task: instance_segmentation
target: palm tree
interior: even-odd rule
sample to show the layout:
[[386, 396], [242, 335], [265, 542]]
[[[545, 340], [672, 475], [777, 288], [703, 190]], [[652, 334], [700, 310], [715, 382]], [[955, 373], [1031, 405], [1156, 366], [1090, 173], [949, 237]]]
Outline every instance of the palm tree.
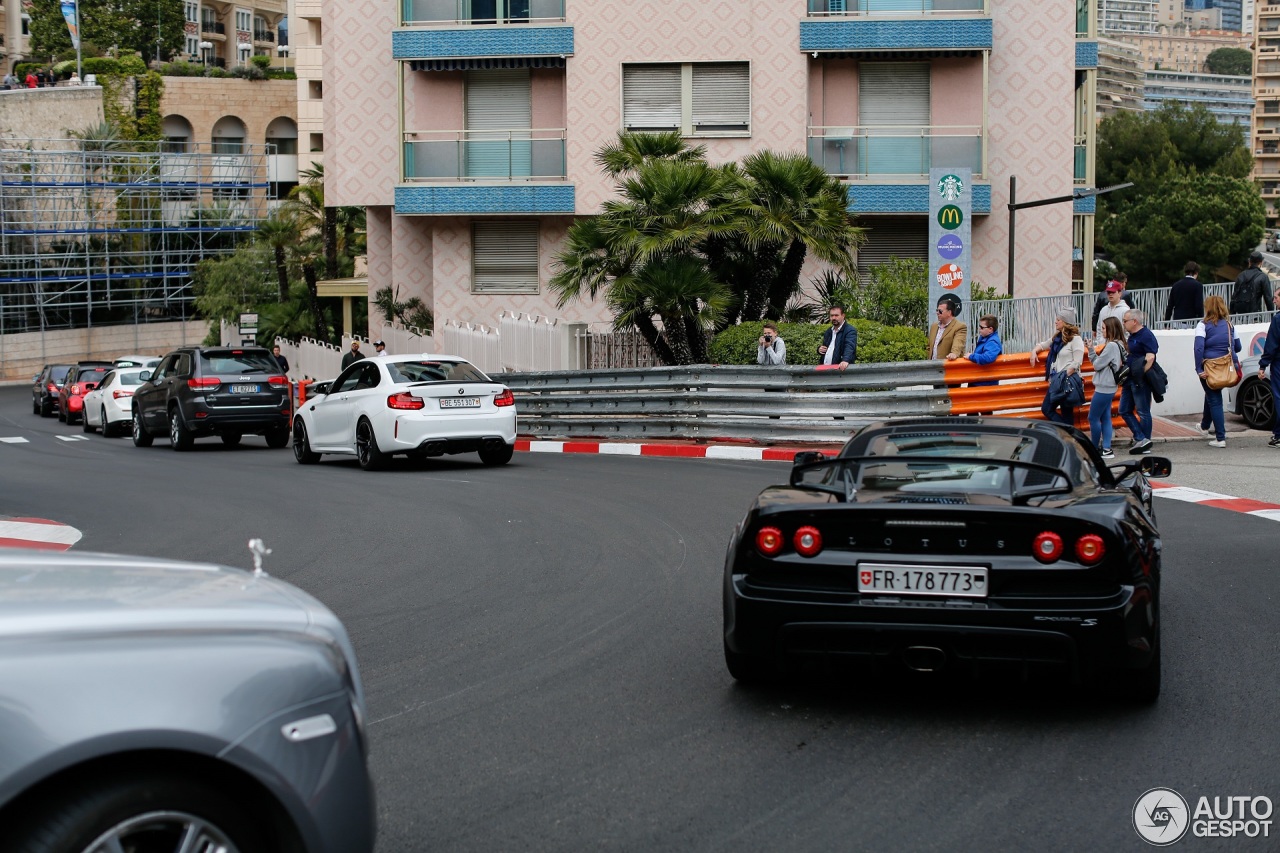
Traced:
[[743, 212], [742, 229], [749, 243], [763, 247], [782, 245], [787, 246], [780, 268], [768, 290], [763, 317], [775, 320], [781, 318], [791, 297], [799, 290], [799, 280], [807, 252], [812, 251], [818, 258], [849, 274], [855, 269], [854, 249], [864, 240], [863, 230], [854, 226], [849, 207], [848, 188], [803, 154], [778, 154], [765, 150], [744, 158], [742, 169], [746, 205]]
[[677, 364], [706, 363], [707, 357], [705, 333], [713, 326], [731, 299], [728, 288], [712, 278], [703, 259], [690, 255], [674, 255], [657, 259], [645, 265], [634, 275], [615, 282], [608, 295], [609, 304], [616, 311], [615, 328], [628, 328], [657, 316], [661, 318], [671, 362]]
[[626, 172], [633, 172], [645, 163], [658, 159], [688, 162], [705, 159], [706, 146], [689, 147], [681, 133], [674, 131], [666, 133], [619, 133], [617, 142], [605, 146], [599, 150], [595, 156], [596, 161], [606, 173], [615, 178]]
[[298, 229], [295, 223], [288, 218], [274, 214], [259, 224], [259, 236], [272, 248], [278, 283], [278, 302], [283, 303], [288, 302], [290, 289], [285, 250], [297, 244], [298, 239]]

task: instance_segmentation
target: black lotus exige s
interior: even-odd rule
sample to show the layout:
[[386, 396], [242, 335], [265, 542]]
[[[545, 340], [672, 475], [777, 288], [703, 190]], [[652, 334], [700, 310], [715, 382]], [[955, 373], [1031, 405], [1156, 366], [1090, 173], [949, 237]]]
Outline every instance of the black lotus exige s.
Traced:
[[870, 425], [856, 432], [835, 458], [808, 451], [797, 455], [788, 485], [763, 489], [735, 530], [727, 555], [724, 582], [724, 651], [729, 672], [740, 681], [762, 681], [804, 668], [862, 667], [874, 672], [904, 671], [1059, 678], [1071, 684], [1099, 682], [1122, 697], [1153, 703], [1160, 691], [1159, 585], [1161, 549], [1148, 478], [1169, 476], [1170, 461], [1149, 456], [1108, 466], [1082, 432], [1038, 420], [953, 417], [893, 420]]

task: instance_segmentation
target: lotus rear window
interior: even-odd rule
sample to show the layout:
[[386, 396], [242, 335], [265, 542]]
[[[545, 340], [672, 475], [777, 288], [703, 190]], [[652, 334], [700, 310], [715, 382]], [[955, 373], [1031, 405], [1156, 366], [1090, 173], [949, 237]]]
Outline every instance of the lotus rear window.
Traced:
[[203, 375], [221, 375], [259, 373], [279, 374], [280, 368], [273, 356], [265, 350], [209, 350], [201, 351], [200, 356]]
[[491, 381], [486, 375], [468, 362], [460, 362], [426, 360], [415, 362], [395, 362], [388, 365], [388, 370], [394, 382], [398, 384], [425, 382], [487, 382]]

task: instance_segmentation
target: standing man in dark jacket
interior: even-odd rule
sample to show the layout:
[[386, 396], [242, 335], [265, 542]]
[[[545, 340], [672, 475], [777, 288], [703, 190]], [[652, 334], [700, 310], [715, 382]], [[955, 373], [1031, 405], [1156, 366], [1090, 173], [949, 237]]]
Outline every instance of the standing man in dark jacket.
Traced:
[[1270, 368], [1270, 383], [1274, 412], [1273, 435], [1268, 443], [1269, 447], [1280, 448], [1280, 291], [1273, 294], [1273, 304], [1277, 311], [1271, 319], [1259, 365], [1258, 379], [1265, 379], [1268, 366]]
[[1249, 257], [1249, 265], [1237, 278], [1234, 283], [1229, 305], [1230, 314], [1243, 314], [1270, 310], [1273, 300], [1273, 295], [1270, 277], [1262, 268], [1263, 256], [1261, 252], [1254, 250]]
[[1198, 281], [1199, 267], [1195, 261], [1188, 261], [1184, 267], [1184, 277], [1173, 284], [1169, 295], [1169, 299], [1163, 320], [1198, 320], [1204, 316], [1203, 285]]
[[832, 306], [829, 310], [829, 316], [832, 326], [824, 334], [822, 345], [818, 349], [821, 365], [836, 365], [842, 371], [856, 361], [857, 331], [845, 321], [845, 309], [841, 306]]
[[358, 340], [352, 340], [350, 351], [343, 356], [341, 364], [341, 368], [344, 370], [354, 362], [365, 358], [364, 354], [360, 352], [360, 344]]

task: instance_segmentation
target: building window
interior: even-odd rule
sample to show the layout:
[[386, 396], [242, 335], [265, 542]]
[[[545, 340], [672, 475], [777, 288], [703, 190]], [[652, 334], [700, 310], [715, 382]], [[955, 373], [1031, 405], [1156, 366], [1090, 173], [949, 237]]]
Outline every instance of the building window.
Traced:
[[627, 65], [623, 70], [623, 122], [625, 130], [646, 131], [678, 130], [686, 135], [703, 134], [745, 133], [750, 131], [750, 63], [732, 63], [662, 64]]
[[237, 9], [236, 12], [236, 27], [238, 31], [250, 32], [251, 27], [252, 14], [250, 11]]
[[211, 148], [213, 154], [239, 154], [243, 153], [245, 139], [242, 137], [234, 137], [224, 136], [222, 137], [213, 137], [212, 141]]
[[196, 57], [198, 53], [198, 49], [199, 40], [197, 36], [193, 35], [187, 35], [185, 38], [185, 53], [189, 56]]
[[539, 293], [538, 259], [538, 223], [534, 221], [496, 221], [487, 220], [474, 222], [472, 238], [473, 262], [472, 293]]
[[200, 7], [198, 2], [192, 2], [188, 0], [184, 4], [184, 18], [186, 22], [195, 23], [199, 22], [200, 18]]

